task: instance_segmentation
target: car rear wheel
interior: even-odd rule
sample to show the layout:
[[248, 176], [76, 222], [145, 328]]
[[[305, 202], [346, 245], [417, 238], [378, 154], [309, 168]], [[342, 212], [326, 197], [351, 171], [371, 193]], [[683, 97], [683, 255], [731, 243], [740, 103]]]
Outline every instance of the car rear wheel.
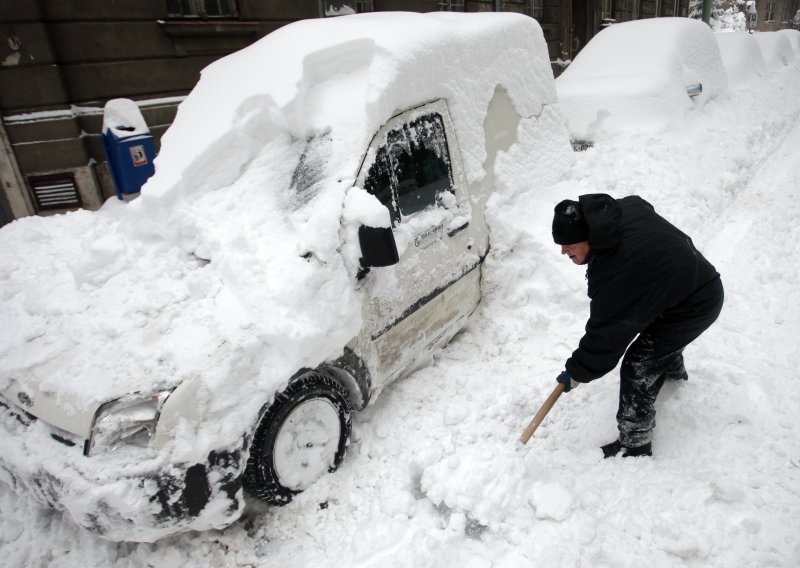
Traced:
[[334, 471], [342, 462], [351, 433], [350, 410], [347, 393], [339, 383], [329, 377], [317, 372], [309, 372], [294, 381], [282, 392], [275, 396], [275, 400], [264, 414], [256, 430], [244, 476], [244, 484], [250, 493], [271, 504], [282, 505], [289, 503], [294, 496], [307, 488], [326, 473]]

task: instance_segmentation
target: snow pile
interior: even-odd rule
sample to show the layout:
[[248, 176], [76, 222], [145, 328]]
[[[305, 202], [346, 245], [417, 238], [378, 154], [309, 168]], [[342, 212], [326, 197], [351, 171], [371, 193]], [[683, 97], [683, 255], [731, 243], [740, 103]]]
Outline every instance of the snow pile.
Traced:
[[717, 41], [724, 66], [731, 88], [737, 88], [757, 79], [763, 78], [768, 72], [759, 44], [754, 34], [738, 33], [718, 33], [714, 36]]
[[795, 51], [790, 40], [791, 35], [775, 32], [762, 32], [753, 34], [759, 45], [768, 68], [773, 71], [787, 67], [795, 60], [796, 56]]
[[[556, 81], [560, 105], [566, 115], [571, 132], [578, 138], [592, 138], [602, 130], [651, 131], [669, 124], [683, 124], [688, 118], [688, 111], [699, 108], [725, 91], [728, 83], [713, 32], [701, 21], [684, 18], [657, 18], [614, 24], [596, 35], [580, 52], [572, 63]], [[687, 86], [702, 83], [702, 94], [693, 98], [687, 96]]]

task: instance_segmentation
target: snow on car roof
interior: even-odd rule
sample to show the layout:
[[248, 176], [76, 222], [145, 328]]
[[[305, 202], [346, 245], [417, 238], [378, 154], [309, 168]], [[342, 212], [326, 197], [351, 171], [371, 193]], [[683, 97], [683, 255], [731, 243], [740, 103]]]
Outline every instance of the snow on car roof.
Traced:
[[796, 55], [789, 38], [792, 36], [775, 32], [761, 32], [753, 34], [760, 47], [768, 69], [774, 71], [782, 69], [789, 65], [795, 59]]
[[776, 31], [778, 34], [786, 37], [789, 41], [796, 55], [800, 57], [800, 30], [792, 29], [784, 29]]
[[642, 73], [662, 75], [667, 80], [682, 79], [681, 66], [685, 65], [708, 76], [709, 86], [719, 88], [725, 84], [724, 75], [715, 63], [719, 62], [716, 47], [712, 42], [713, 34], [707, 25], [700, 21], [687, 18], [656, 18], [626, 22], [609, 26], [591, 40], [559, 78], [633, 75]]
[[714, 36], [718, 43], [724, 67], [732, 87], [743, 85], [751, 81], [765, 76], [768, 71], [761, 51], [754, 34], [740, 33], [715, 33]]
[[[625, 129], [651, 129], [682, 122], [686, 111], [718, 95], [727, 88], [728, 82], [714, 34], [704, 22], [686, 18], [656, 18], [614, 24], [597, 34], [580, 52], [556, 82], [560, 105], [566, 116], [573, 135], [591, 137], [597, 129], [606, 126]], [[689, 84], [702, 83], [702, 94], [692, 101], [685, 92]]]
[[[493, 90], [492, 81], [502, 82], [523, 117], [540, 113], [541, 105], [556, 99], [546, 50], [530, 48], [541, 43], [542, 32], [535, 20], [518, 14], [394, 13], [372, 13], [343, 17], [306, 20], [287, 25], [248, 47], [207, 66], [190, 97], [180, 105], [176, 120], [164, 137], [164, 148], [156, 162], [158, 175], [146, 190], [163, 191], [189, 170], [200, 172], [221, 141], [233, 142], [260, 134], [249, 128], [257, 122], [262, 133], [285, 132], [298, 139], [329, 130], [340, 145], [364, 143], [389, 118], [399, 110], [437, 98], [447, 98], [464, 147], [484, 147], [479, 125]], [[482, 154], [464, 163], [470, 180], [482, 177]], [[348, 155], [342, 165], [348, 177], [358, 157]], [[193, 175], [192, 183], [201, 185], [206, 175]]]

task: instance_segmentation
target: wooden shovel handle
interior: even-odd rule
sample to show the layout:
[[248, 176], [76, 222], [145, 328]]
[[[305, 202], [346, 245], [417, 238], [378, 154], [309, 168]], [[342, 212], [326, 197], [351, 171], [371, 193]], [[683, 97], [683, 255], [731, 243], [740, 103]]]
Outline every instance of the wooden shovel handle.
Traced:
[[528, 444], [527, 443], [552, 407], [565, 389], [565, 384], [559, 383], [535, 415], [520, 437], [520, 441], [524, 444]]

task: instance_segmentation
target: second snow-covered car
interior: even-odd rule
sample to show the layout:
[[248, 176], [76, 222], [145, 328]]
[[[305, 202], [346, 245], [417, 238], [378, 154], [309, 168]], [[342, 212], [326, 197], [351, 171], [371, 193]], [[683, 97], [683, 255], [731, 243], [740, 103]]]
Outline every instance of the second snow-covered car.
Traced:
[[17, 221], [0, 230], [0, 290], [4, 303], [0, 344], [0, 418], [4, 441], [0, 459], [0, 481], [68, 512], [77, 523], [112, 539], [150, 541], [181, 530], [223, 527], [239, 517], [244, 506], [243, 488], [271, 503], [283, 504], [341, 463], [349, 441], [352, 410], [363, 409], [388, 383], [408, 373], [460, 330], [481, 299], [481, 272], [491, 242], [485, 207], [491, 197], [555, 183], [572, 158], [569, 140], [555, 105], [556, 93], [541, 29], [533, 19], [513, 14], [400, 14], [394, 13], [299, 22], [207, 67], [163, 139], [155, 174], [132, 203], [109, 202], [99, 211]]
[[707, 101], [727, 90], [727, 79], [717, 44], [710, 28], [701, 21], [685, 18], [654, 18], [611, 25], [593, 37], [556, 81], [559, 103], [573, 138], [592, 141], [604, 131], [653, 131], [683, 125], [692, 110], [702, 108]]

